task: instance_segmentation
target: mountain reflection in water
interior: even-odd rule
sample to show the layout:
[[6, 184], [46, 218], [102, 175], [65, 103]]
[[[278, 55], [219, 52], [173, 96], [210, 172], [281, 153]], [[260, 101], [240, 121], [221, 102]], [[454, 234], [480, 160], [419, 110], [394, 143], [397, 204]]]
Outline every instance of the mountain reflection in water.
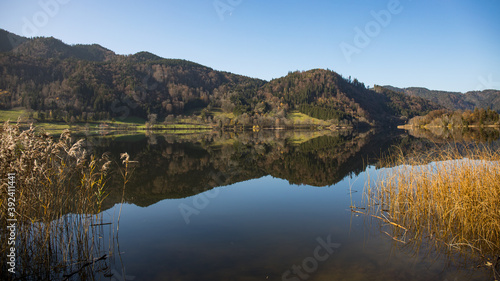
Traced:
[[[128, 152], [133, 160], [138, 161], [132, 178], [125, 191], [125, 202], [145, 207], [165, 199], [188, 197], [218, 186], [222, 186], [270, 175], [274, 177], [284, 179], [293, 184], [302, 184], [314, 186], [326, 186], [333, 185], [349, 175], [363, 172], [367, 165], [377, 164], [380, 156], [395, 145], [404, 145], [411, 142], [411, 146], [424, 146], [425, 142], [417, 140], [410, 141], [409, 136], [394, 132], [377, 133], [373, 130], [361, 132], [354, 131], [324, 132], [268, 132], [233, 134], [212, 134], [178, 137], [170, 135], [133, 136], [105, 139], [88, 139], [89, 146], [98, 154], [109, 151], [117, 157], [122, 152]], [[110, 184], [111, 193], [106, 203], [108, 208], [121, 200], [121, 185], [118, 178], [115, 184]]]
[[[174, 136], [169, 134], [99, 138], [87, 138], [87, 147], [97, 153], [110, 151], [113, 158], [126, 151], [137, 163], [132, 178], [125, 188], [125, 203], [121, 214], [119, 236], [120, 265], [114, 265], [120, 274], [138, 280], [442, 280], [483, 280], [484, 274], [470, 268], [450, 268], [447, 259], [398, 250], [391, 238], [381, 232], [368, 218], [350, 212], [352, 202], [362, 202], [365, 182], [376, 177], [377, 169], [383, 166], [381, 156], [390, 154], [394, 150], [412, 152], [423, 150], [433, 145], [425, 139], [414, 137], [402, 131], [367, 131], [270, 132], [242, 133], [210, 133], [195, 135]], [[109, 195], [105, 203], [108, 214], [117, 213], [121, 202], [122, 184], [117, 176], [108, 183]]]

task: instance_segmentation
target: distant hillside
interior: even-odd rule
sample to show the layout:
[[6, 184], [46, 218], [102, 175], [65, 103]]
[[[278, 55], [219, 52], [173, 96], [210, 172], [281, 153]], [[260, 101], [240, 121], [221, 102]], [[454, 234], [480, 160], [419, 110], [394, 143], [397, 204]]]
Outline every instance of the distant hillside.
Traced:
[[446, 108], [452, 110], [473, 110], [477, 108], [491, 109], [500, 113], [500, 91], [496, 90], [470, 91], [466, 93], [454, 92], [438, 91], [415, 87], [403, 88], [398, 88], [391, 86], [382, 86], [385, 88], [412, 96], [420, 97], [441, 105]]
[[500, 91], [496, 90], [485, 90], [481, 91], [470, 91], [465, 94], [465, 100], [475, 105], [475, 107], [480, 108], [488, 109], [489, 108], [500, 113]]
[[171, 114], [185, 114], [196, 108], [203, 108], [210, 104], [219, 105], [221, 97], [237, 88], [242, 89], [247, 87], [256, 89], [264, 84], [262, 80], [216, 71], [210, 68], [188, 61], [176, 59], [165, 59], [146, 52], [128, 56], [116, 55], [112, 52], [98, 45], [78, 45], [70, 46], [55, 38], [34, 38], [26, 41], [9, 52], [0, 53], [0, 93], [0, 109], [19, 107], [25, 107], [56, 119], [64, 119], [73, 116], [82, 121], [105, 119], [127, 115], [145, 117], [151, 112], [164, 116]]
[[[96, 61], [100, 62], [112, 59], [116, 57], [115, 53], [97, 44], [89, 45], [82, 45], [80, 44], [71, 46], [64, 43], [60, 40], [52, 37], [47, 38], [39, 37], [32, 39], [17, 37], [16, 41], [21, 43], [20, 44], [11, 49], [5, 48], [5, 51], [12, 51], [19, 55], [23, 55], [28, 56], [45, 59], [65, 59], [72, 58], [81, 60]], [[1, 40], [1, 45], [8, 46], [11, 41]], [[13, 38], [11, 33], [5, 36], [8, 40]]]
[[171, 114], [184, 114], [190, 110], [201, 107], [205, 107], [212, 102], [216, 104], [218, 99], [226, 93], [236, 88], [259, 87], [265, 82], [259, 80], [215, 71], [207, 67], [183, 60], [171, 60], [136, 62], [132, 55], [108, 62], [98, 62], [72, 59], [60, 60], [36, 59], [23, 55], [9, 53], [0, 55], [0, 66], [9, 66], [0, 68], [0, 88], [8, 93], [0, 96], [0, 109], [4, 109], [22, 106], [37, 111], [51, 111], [51, 114], [95, 119], [106, 119], [120, 116], [124, 114], [145, 117], [151, 112], [164, 116]]
[[163, 60], [165, 59], [149, 52], [142, 51], [131, 56], [131, 59], [138, 62], [157, 61]]
[[28, 41], [28, 39], [24, 37], [14, 34], [2, 29], [0, 29], [0, 52], [7, 52], [11, 51], [18, 46], [23, 43], [27, 41]]
[[[148, 52], [140, 52], [133, 55], [119, 55], [99, 45], [69, 45], [53, 37], [28, 39], [0, 30], [0, 43], [4, 50], [0, 55], [0, 109], [23, 107], [33, 111], [38, 119], [82, 122], [132, 116], [147, 118], [155, 115], [154, 119], [161, 121], [170, 116], [181, 115], [193, 115], [219, 126], [231, 126], [235, 125], [250, 126], [257, 124], [268, 126], [290, 125], [286, 121], [289, 113], [298, 111], [315, 118], [326, 120], [331, 124], [348, 125], [376, 125], [401, 123], [414, 116], [425, 114], [441, 107], [425, 99], [380, 87], [369, 89], [356, 79], [347, 79], [332, 71], [320, 69], [292, 72], [286, 76], [269, 82], [221, 71], [216, 71], [206, 66], [180, 59], [166, 59]], [[475, 99], [486, 101], [485, 97], [478, 94]], [[18, 44], [10, 44], [12, 37]]]
[[355, 79], [351, 81], [330, 70], [316, 69], [304, 72], [294, 72], [282, 78], [276, 79], [266, 84], [261, 91], [266, 100], [279, 100], [283, 107], [293, 108], [311, 116], [322, 119], [332, 119], [345, 120], [357, 123], [367, 123], [372, 125], [389, 122], [398, 123], [403, 119], [410, 118], [440, 107], [424, 99], [409, 97], [403, 94], [379, 88], [372, 90], [367, 89], [364, 84]]

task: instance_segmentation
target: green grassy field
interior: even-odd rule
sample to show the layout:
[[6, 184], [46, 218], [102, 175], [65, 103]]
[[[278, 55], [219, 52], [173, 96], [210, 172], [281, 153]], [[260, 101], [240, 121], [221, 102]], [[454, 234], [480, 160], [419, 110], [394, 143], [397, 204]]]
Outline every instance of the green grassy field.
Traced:
[[17, 122], [18, 118], [21, 117], [21, 121], [23, 121], [27, 120], [29, 114], [26, 110], [22, 108], [17, 108], [19, 109], [4, 110], [0, 110], [0, 121], [5, 122], [10, 120], [10, 122]]
[[229, 113], [221, 111], [223, 110], [217, 109], [215, 109], [210, 112], [214, 117], [220, 116], [218, 117], [225, 117], [229, 119], [234, 119], [235, 117], [235, 115], [231, 112]]
[[330, 122], [311, 117], [310, 116], [297, 111], [293, 111], [289, 113], [288, 112], [287, 118], [291, 120], [295, 124], [310, 124], [326, 126], [332, 125], [332, 123]]

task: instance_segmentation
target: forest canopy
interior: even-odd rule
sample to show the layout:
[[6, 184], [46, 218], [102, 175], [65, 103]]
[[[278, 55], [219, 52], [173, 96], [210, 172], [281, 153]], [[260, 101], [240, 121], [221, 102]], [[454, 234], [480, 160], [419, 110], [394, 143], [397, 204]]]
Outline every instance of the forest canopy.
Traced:
[[[397, 88], [376, 86], [370, 89], [356, 79], [348, 78], [328, 69], [289, 72], [287, 76], [269, 81], [262, 80], [216, 70], [193, 62], [179, 59], [166, 59], [147, 52], [141, 52], [131, 55], [119, 55], [99, 45], [68, 45], [53, 37], [24, 38], [0, 29], [0, 110], [24, 107], [41, 121], [83, 122], [116, 119], [120, 120], [133, 116], [145, 119], [170, 120], [176, 116], [196, 116], [207, 122], [231, 124], [228, 118], [246, 126], [265, 123], [282, 124], [293, 111], [334, 124], [341, 124], [375, 126], [385, 124], [401, 124], [409, 119], [444, 107], [417, 95], [411, 95]], [[9, 47], [12, 37], [19, 44]]]

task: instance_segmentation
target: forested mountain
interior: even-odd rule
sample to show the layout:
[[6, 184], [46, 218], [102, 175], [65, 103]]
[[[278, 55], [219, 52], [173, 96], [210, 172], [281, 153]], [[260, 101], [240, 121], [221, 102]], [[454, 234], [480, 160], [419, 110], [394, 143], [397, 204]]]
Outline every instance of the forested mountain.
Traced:
[[[424, 99], [381, 87], [370, 89], [356, 79], [346, 78], [332, 71], [320, 69], [291, 72], [286, 76], [269, 82], [213, 69], [193, 62], [177, 59], [166, 59], [144, 51], [133, 55], [119, 55], [99, 45], [68, 45], [55, 38], [24, 38], [0, 29], [0, 109], [24, 107], [37, 113], [38, 119], [87, 121], [136, 116], [145, 118], [155, 113], [159, 120], [172, 115], [197, 115], [209, 122], [215, 121], [213, 111], [231, 113], [237, 124], [252, 125], [264, 121], [278, 124], [280, 120], [285, 120], [291, 111], [299, 111], [313, 117], [342, 124], [379, 125], [387, 123], [400, 123], [409, 118], [441, 108], [435, 104]], [[478, 94], [477, 99], [486, 99]]]
[[290, 73], [285, 77], [273, 80], [266, 84], [260, 91], [267, 101], [279, 99], [280, 106], [286, 109], [296, 109], [313, 117], [321, 119], [337, 119], [365, 123], [373, 125], [383, 123], [396, 122], [440, 107], [421, 98], [411, 97], [382, 88], [377, 88], [373, 90], [367, 89], [364, 84], [355, 79], [346, 79], [334, 72], [329, 70], [316, 69], [311, 71]]
[[70, 46], [54, 38], [37, 38], [27, 40], [9, 52], [0, 53], [0, 110], [22, 106], [37, 111], [48, 111], [52, 115], [67, 115], [85, 119], [103, 119], [120, 116], [124, 114], [145, 117], [150, 113], [156, 113], [164, 116], [170, 114], [183, 114], [195, 108], [205, 107], [209, 104], [220, 105], [220, 101], [232, 91], [242, 91], [246, 89], [256, 89], [263, 85], [265, 81], [218, 71], [189, 61], [173, 59], [164, 59], [149, 53], [143, 52], [127, 56], [118, 55], [98, 45], [78, 45]]
[[464, 94], [466, 98], [466, 100], [474, 104], [476, 108], [490, 109], [496, 111], [500, 113], [500, 91], [496, 90], [485, 90], [481, 91], [470, 91]]
[[470, 91], [465, 93], [430, 90], [425, 88], [414, 87], [404, 88], [398, 88], [391, 86], [382, 86], [385, 88], [412, 96], [421, 97], [443, 106], [444, 107], [451, 110], [473, 110], [476, 108], [490, 109], [495, 111], [500, 112], [500, 91], [496, 90]]
[[39, 37], [33, 40], [29, 40], [15, 48], [15, 52], [19, 55], [23, 55], [28, 56], [45, 59], [57, 59], [62, 60], [71, 58], [79, 60], [95, 61], [98, 62], [107, 61], [116, 58], [115, 53], [97, 44], [89, 45], [78, 45], [70, 46], [64, 43], [60, 40], [52, 37], [48, 38]]
[[27, 41], [28, 41], [28, 39], [24, 37], [19, 36], [9, 32], [2, 29], [0, 29], [0, 52], [6, 52], [11, 51], [18, 46], [23, 43]]

